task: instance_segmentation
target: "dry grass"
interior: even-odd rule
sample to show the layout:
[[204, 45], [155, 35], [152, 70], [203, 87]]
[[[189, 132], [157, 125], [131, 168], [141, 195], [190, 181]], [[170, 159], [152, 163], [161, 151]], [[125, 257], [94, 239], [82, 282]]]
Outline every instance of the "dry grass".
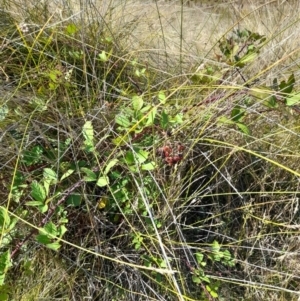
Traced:
[[[1, 287], [1, 292], [9, 294], [9, 300], [136, 300], [215, 300], [203, 283], [196, 284], [191, 277], [199, 267], [194, 253], [202, 253], [208, 262], [204, 270], [212, 285], [218, 285], [219, 300], [299, 300], [299, 193], [299, 110], [280, 104], [276, 110], [262, 106], [263, 100], [254, 102], [249, 95], [258, 87], [272, 84], [274, 77], [280, 82], [294, 73], [298, 90], [299, 1], [246, 1], [242, 7], [238, 1], [223, 1], [210, 6], [186, 5], [164, 1], [101, 1], [36, 3], [29, 1], [15, 2], [2, 0], [1, 5], [13, 18], [13, 34], [2, 24], [6, 34], [1, 37], [2, 56], [6, 63], [1, 65], [1, 105], [9, 108], [8, 117], [0, 121], [2, 204], [18, 217], [17, 233], [9, 246], [13, 250], [32, 228], [37, 227], [45, 214], [25, 205], [31, 197], [29, 188], [25, 189], [18, 203], [10, 197], [9, 188], [18, 169], [30, 182], [40, 180], [45, 166], [59, 171], [78, 164], [69, 182], [52, 187], [52, 193], [64, 193], [78, 181], [77, 193], [82, 197], [81, 207], [64, 206], [68, 219], [67, 232], [60, 241], [62, 246], [58, 252], [50, 251], [33, 239], [28, 240], [14, 260], [14, 266], [7, 275], [6, 284]], [[183, 122], [173, 129], [171, 138], [159, 134], [151, 145], [129, 140], [125, 146], [115, 146], [113, 138], [127, 136], [116, 127], [115, 116], [129, 108], [133, 94], [142, 94], [145, 103], [162, 108], [172, 116], [183, 111]], [[235, 30], [244, 28], [268, 37], [256, 59], [241, 69], [242, 76], [235, 68], [219, 58], [218, 40]], [[111, 182], [107, 189], [80, 180], [84, 176], [78, 161], [105, 167], [112, 158], [121, 160], [114, 170], [120, 177], [110, 174]], [[48, 72], [71, 65], [71, 55], [64, 49], [82, 51], [84, 57], [74, 61], [76, 79], [73, 86], [65, 82], [54, 91], [47, 89], [49, 82]], [[125, 159], [124, 149], [131, 150], [137, 145], [148, 151], [159, 167], [152, 171], [135, 170]], [[180, 142], [185, 145], [184, 160], [177, 166], [165, 165], [156, 150], [167, 142], [174, 144]], [[40, 166], [25, 166], [21, 154], [37, 144], [55, 153]], [[219, 121], [221, 117], [231, 118], [231, 112], [237, 104], [248, 112], [244, 121], [252, 132], [247, 136], [234, 125]], [[208, 259], [214, 239], [233, 255], [237, 265], [230, 268], [219, 261]], [[190, 75], [209, 66], [218, 70], [223, 81], [204, 84], [192, 82]], [[86, 120], [92, 120], [98, 153], [84, 152], [82, 128]], [[81, 29], [73, 39], [66, 37], [64, 29], [71, 21]], [[103, 49], [113, 54], [105, 67], [94, 62]], [[117, 207], [98, 209], [105, 195]], [[17, 25], [25, 23], [35, 29], [35, 34], [22, 32]], [[45, 97], [45, 110], [38, 106], [31, 95]], [[167, 101], [164, 105], [156, 103], [158, 91], [166, 93]], [[58, 144], [68, 139], [63, 156], [58, 155]], [[38, 54], [21, 48], [27, 43], [36, 47]], [[189, 107], [212, 97], [217, 98], [203, 106]], [[114, 190], [124, 180], [128, 181], [118, 190], [127, 192], [119, 195]], [[137, 77], [136, 70], [147, 70], [145, 77]], [[52, 222], [59, 225], [61, 216], [54, 214]], [[133, 239], [141, 238], [139, 247], [134, 247]], [[247, 89], [244, 96], [231, 92]], [[252, 85], [247, 88], [242, 77]], [[149, 138], [158, 128], [154, 126]], [[46, 39], [47, 35], [52, 37], [51, 42]]]

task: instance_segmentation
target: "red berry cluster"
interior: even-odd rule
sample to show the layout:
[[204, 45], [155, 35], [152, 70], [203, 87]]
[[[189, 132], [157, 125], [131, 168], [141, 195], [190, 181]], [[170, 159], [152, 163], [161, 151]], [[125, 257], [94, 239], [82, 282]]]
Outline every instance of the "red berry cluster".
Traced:
[[179, 143], [175, 146], [173, 146], [169, 144], [162, 147], [158, 149], [158, 152], [167, 164], [171, 166], [172, 165], [174, 165], [182, 160], [183, 156], [183, 152], [185, 148], [181, 143]]

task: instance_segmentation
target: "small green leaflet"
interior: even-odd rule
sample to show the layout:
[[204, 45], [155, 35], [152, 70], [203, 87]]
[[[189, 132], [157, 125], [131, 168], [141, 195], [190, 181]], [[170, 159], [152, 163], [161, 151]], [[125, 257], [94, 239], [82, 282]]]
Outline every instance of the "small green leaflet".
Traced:
[[82, 131], [84, 138], [85, 139], [84, 144], [87, 148], [92, 149], [94, 146], [94, 135], [93, 126], [91, 121], [87, 121], [84, 125]]
[[105, 62], [109, 59], [108, 58], [105, 51], [104, 50], [99, 54], [98, 55], [101, 61]]
[[134, 96], [132, 99], [132, 105], [135, 111], [139, 111], [143, 106], [143, 101], [142, 97], [138, 96]]
[[72, 24], [68, 24], [66, 28], [66, 30], [67, 34], [72, 35], [74, 35], [78, 30], [78, 29], [74, 23], [70, 23]]
[[296, 94], [291, 94], [290, 97], [289, 96], [286, 100], [286, 105], [288, 106], [292, 106], [298, 104], [300, 101], [300, 93]]
[[33, 181], [31, 185], [31, 195], [33, 199], [39, 202], [43, 203], [45, 200], [47, 196], [45, 190], [43, 186], [38, 183], [39, 182]]
[[99, 178], [96, 184], [98, 185], [96, 186], [103, 187], [104, 187], [108, 185], [109, 183], [109, 178], [107, 176], [103, 176]]
[[75, 170], [70, 169], [68, 170], [61, 176], [60, 181], [61, 181], [68, 177], [75, 172], [73, 171]]
[[154, 124], [155, 117], [157, 112], [157, 108], [155, 107], [153, 107], [149, 113], [148, 116], [146, 124], [146, 126], [149, 126]]
[[43, 171], [43, 177], [46, 179], [50, 179], [54, 181], [57, 181], [58, 179], [56, 172], [49, 168], [44, 168]]
[[113, 166], [117, 164], [119, 160], [117, 159], [113, 159], [109, 161], [104, 171], [104, 174], [107, 175], [107, 174]]
[[6, 229], [9, 225], [10, 223], [10, 218], [8, 214], [7, 209], [2, 206], [0, 206], [0, 226], [2, 229]]
[[82, 167], [80, 170], [84, 172], [86, 175], [85, 174], [84, 179], [86, 182], [90, 182], [95, 181], [97, 180], [97, 176], [96, 173], [95, 173], [91, 170], [88, 168]]
[[158, 95], [158, 98], [161, 104], [165, 104], [166, 102], [166, 97], [164, 92], [160, 91]]
[[153, 162], [145, 163], [147, 164], [142, 164], [141, 169], [144, 170], [150, 171], [155, 169], [156, 165], [155, 162], [151, 161]]

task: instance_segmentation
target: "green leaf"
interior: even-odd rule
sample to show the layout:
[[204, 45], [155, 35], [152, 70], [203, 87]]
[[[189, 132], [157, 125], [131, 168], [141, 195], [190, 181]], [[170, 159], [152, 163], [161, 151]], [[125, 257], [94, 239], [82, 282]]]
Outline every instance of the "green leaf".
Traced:
[[69, 24], [68, 24], [66, 28], [66, 31], [68, 35], [74, 35], [78, 30], [77, 26], [73, 23]]
[[40, 233], [40, 235], [39, 233], [36, 237], [36, 240], [40, 243], [45, 245], [51, 243], [51, 239], [48, 235]]
[[157, 112], [157, 108], [155, 107], [153, 108], [152, 108], [148, 115], [147, 121], [146, 122], [146, 126], [149, 126], [154, 124], [155, 117]]
[[128, 140], [128, 135], [125, 136], [127, 137], [123, 137], [121, 136], [116, 138], [112, 140], [113, 144], [117, 146], [121, 146], [125, 145]]
[[286, 105], [289, 106], [293, 106], [299, 103], [300, 101], [300, 93], [296, 93], [298, 94], [291, 94], [290, 97], [289, 96], [286, 100]]
[[45, 190], [45, 194], [48, 195], [49, 195], [50, 183], [51, 185], [51, 179], [45, 179], [43, 183], [44, 188]]
[[[8, 212], [6, 208], [2, 206], [0, 206], [0, 228], [5, 229], [7, 229], [9, 226], [11, 222], [10, 219]], [[1, 273], [1, 269], [0, 271]]]
[[161, 104], [165, 104], [166, 102], [166, 97], [164, 92], [160, 91], [158, 95], [158, 98]]
[[54, 242], [52, 243], [46, 244], [46, 247], [55, 251], [57, 251], [61, 246], [59, 242]]
[[39, 211], [42, 213], [44, 213], [48, 211], [48, 205], [46, 204], [44, 205], [38, 206]]
[[201, 280], [207, 282], [205, 283], [210, 283], [210, 279], [205, 275], [204, 276], [200, 276], [200, 278]]
[[238, 106], [235, 106], [231, 112], [231, 119], [236, 122], [241, 121], [241, 120], [244, 116], [245, 112], [246, 111]]
[[70, 175], [74, 173], [75, 170], [71, 169], [68, 170], [61, 176], [60, 181], [64, 180], [65, 179], [70, 176]]
[[198, 264], [199, 264], [203, 261], [204, 257], [205, 256], [201, 253], [197, 253], [199, 252], [195, 253], [196, 259]]
[[115, 121], [116, 123], [124, 128], [126, 128], [130, 127], [131, 123], [127, 116], [123, 115], [124, 114], [120, 114], [116, 116]]
[[212, 247], [211, 248], [213, 252], [219, 252], [220, 251], [220, 247], [219, 243], [215, 240], [214, 242], [213, 240]]
[[64, 225], [60, 225], [59, 228], [59, 232], [58, 230], [59, 234], [60, 239], [67, 231], [67, 229]]
[[85, 174], [84, 179], [86, 182], [90, 182], [97, 181], [97, 177], [96, 173], [91, 170], [88, 168], [83, 167], [79, 170], [83, 171], [86, 175]]
[[56, 172], [49, 168], [44, 168], [43, 171], [43, 177], [46, 179], [51, 179], [49, 180], [57, 181], [58, 179]]
[[116, 165], [119, 161], [118, 159], [114, 159], [110, 160], [106, 166], [104, 171], [104, 175], [107, 175], [111, 168]]
[[201, 283], [201, 279], [197, 276], [196, 275], [192, 275], [192, 281], [197, 284], [200, 284]]
[[218, 296], [217, 292], [210, 287], [211, 286], [206, 285], [206, 288], [207, 290], [213, 298], [217, 298]]
[[68, 197], [66, 203], [67, 201], [67, 205], [70, 205], [76, 207], [80, 206], [81, 202], [81, 195], [77, 194], [73, 194]]
[[252, 62], [257, 58], [258, 54], [259, 53], [253, 52], [248, 54], [247, 54], [240, 59], [236, 65], [240, 67], [242, 67], [248, 63]]
[[53, 236], [57, 236], [58, 232], [57, 233], [57, 228], [55, 224], [51, 222], [50, 222], [46, 224], [43, 228], [47, 233], [53, 235]]
[[132, 105], [135, 111], [139, 111], [143, 106], [143, 101], [142, 97], [138, 96], [134, 96], [132, 99]]
[[267, 98], [267, 99], [263, 101], [263, 105], [266, 105], [264, 106], [274, 109], [272, 108], [276, 108], [278, 107], [278, 103], [276, 97], [273, 95]]
[[166, 129], [168, 127], [169, 123], [169, 117], [168, 115], [164, 110], [161, 115], [160, 126], [161, 124], [162, 129]]
[[250, 135], [250, 130], [247, 125], [246, 125], [243, 123], [236, 123], [236, 124], [238, 127], [244, 134], [249, 135]]
[[108, 185], [109, 183], [109, 178], [107, 176], [103, 176], [99, 178], [96, 184], [98, 185], [96, 186], [103, 187], [104, 187]]
[[35, 200], [39, 202], [44, 202], [47, 196], [45, 191], [44, 187], [35, 181], [33, 182], [32, 182], [31, 186], [32, 192], [31, 190], [31, 195], [33, 198]]
[[141, 149], [137, 149], [135, 153], [137, 161], [139, 162], [137, 163], [144, 163], [147, 159], [149, 155], [149, 152], [145, 151]]
[[30, 206], [35, 206], [35, 207], [44, 205], [44, 202], [38, 201], [29, 201], [25, 203], [27, 204], [25, 205]]
[[279, 84], [279, 88], [281, 93], [287, 95], [285, 94], [290, 94], [292, 91], [295, 83], [295, 79], [294, 74], [291, 74], [290, 77], [289, 77], [287, 82], [283, 81]]
[[143, 170], [150, 171], [155, 169], [156, 167], [156, 166], [155, 162], [151, 161], [151, 162], [144, 164], [142, 164], [141, 169]]
[[125, 155], [125, 160], [128, 165], [131, 165], [135, 163], [134, 155], [132, 151], [127, 151]]
[[105, 51], [104, 50], [99, 54], [98, 55], [101, 61], [105, 62], [109, 59], [108, 58]]
[[83, 127], [82, 132], [83, 135], [85, 140], [84, 143], [85, 146], [92, 148], [94, 147], [94, 133], [93, 126], [91, 121], [86, 121], [86, 122]]
[[234, 121], [230, 119], [225, 116], [222, 116], [218, 118], [218, 122], [225, 124], [231, 124], [231, 125], [236, 123]]
[[12, 265], [10, 256], [10, 252], [8, 249], [7, 251], [2, 253], [0, 256], [0, 286], [4, 284], [5, 276], [8, 270]]

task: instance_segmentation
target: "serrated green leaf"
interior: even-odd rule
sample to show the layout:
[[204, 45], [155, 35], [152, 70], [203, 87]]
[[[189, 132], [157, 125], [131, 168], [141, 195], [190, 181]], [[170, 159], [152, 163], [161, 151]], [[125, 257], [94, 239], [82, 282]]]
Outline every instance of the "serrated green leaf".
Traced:
[[91, 121], [86, 121], [83, 127], [82, 132], [83, 135], [85, 140], [84, 142], [85, 146], [92, 147], [94, 147], [94, 133], [93, 126]]
[[35, 181], [31, 183], [31, 195], [33, 199], [39, 202], [44, 202], [47, 196], [44, 187]]
[[53, 236], [57, 236], [57, 228], [55, 224], [51, 222], [50, 222], [46, 224], [43, 228], [47, 233], [53, 235]]
[[57, 181], [58, 179], [56, 172], [49, 168], [44, 168], [43, 171], [43, 177], [47, 179], [54, 180], [52, 181]]
[[45, 245], [51, 243], [51, 239], [48, 235], [41, 233], [36, 236], [36, 240], [40, 243]]
[[143, 98], [140, 96], [134, 96], [132, 99], [132, 105], [135, 111], [139, 111], [143, 106]]
[[124, 128], [126, 128], [130, 127], [131, 123], [127, 116], [122, 114], [120, 114], [115, 117], [115, 121], [116, 123]]
[[109, 183], [109, 178], [107, 176], [103, 176], [99, 178], [96, 184], [98, 185], [96, 186], [103, 187], [104, 187], [108, 185]]
[[72, 169], [67, 170], [61, 177], [60, 180], [61, 181], [65, 179], [70, 176], [70, 175], [74, 173], [74, 170]]
[[0, 285], [2, 285], [4, 284], [5, 276], [7, 272], [12, 265], [11, 259], [10, 252], [8, 249], [7, 251], [2, 253], [0, 256]]
[[211, 248], [213, 252], [219, 252], [220, 248], [220, 245], [219, 244], [215, 239], [212, 244], [212, 247]]
[[113, 159], [111, 160], [110, 160], [106, 166], [104, 171], [104, 175], [108, 175], [107, 174], [113, 166], [114, 166], [120, 161], [117, 159]]

